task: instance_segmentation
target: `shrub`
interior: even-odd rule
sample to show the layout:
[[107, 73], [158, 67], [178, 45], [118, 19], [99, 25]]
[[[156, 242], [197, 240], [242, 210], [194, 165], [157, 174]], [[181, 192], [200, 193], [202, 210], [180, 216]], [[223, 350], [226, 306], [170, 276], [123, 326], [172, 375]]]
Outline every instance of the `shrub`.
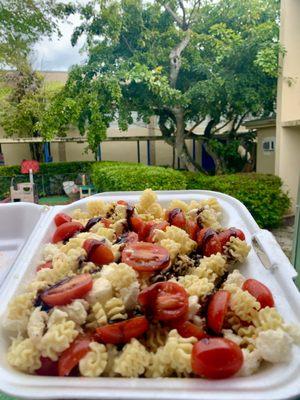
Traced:
[[154, 190], [167, 190], [186, 189], [186, 180], [182, 173], [176, 170], [159, 167], [150, 167], [140, 164], [137, 166], [129, 166], [123, 165], [118, 167], [114, 166], [105, 168], [101, 166], [95, 165], [93, 167], [92, 179], [97, 191], [136, 191], [143, 190], [147, 188], [151, 188]]
[[[64, 181], [72, 180], [80, 184], [79, 174], [86, 174], [87, 182], [90, 183], [90, 176], [93, 164], [97, 165], [99, 169], [108, 167], [113, 168], [113, 167], [128, 166], [144, 167], [144, 164], [107, 161], [98, 162], [90, 161], [77, 161], [75, 162], [65, 162], [43, 163], [40, 164], [40, 172], [34, 175], [34, 181], [36, 185], [39, 196], [64, 194], [62, 185]], [[28, 181], [28, 176], [21, 174], [21, 168], [19, 164], [15, 166], [0, 166], [0, 200], [8, 196], [9, 196], [11, 181], [14, 177], [14, 184]]]
[[243, 202], [252, 214], [256, 221], [261, 227], [272, 228], [279, 225], [285, 212], [290, 208], [290, 198], [281, 190], [282, 182], [280, 178], [273, 175], [250, 173], [228, 175], [208, 176], [201, 174], [189, 173], [185, 173], [188, 189], [197, 189], [218, 191], [232, 196]]

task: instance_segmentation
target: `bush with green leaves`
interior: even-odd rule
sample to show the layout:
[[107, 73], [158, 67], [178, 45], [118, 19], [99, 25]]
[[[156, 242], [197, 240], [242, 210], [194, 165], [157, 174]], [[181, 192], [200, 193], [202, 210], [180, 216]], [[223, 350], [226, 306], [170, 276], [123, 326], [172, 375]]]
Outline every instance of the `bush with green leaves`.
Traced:
[[[172, 190], [197, 189], [218, 191], [233, 196], [245, 204], [257, 222], [262, 227], [271, 228], [279, 225], [283, 216], [288, 210], [290, 206], [290, 200], [287, 194], [282, 191], [282, 183], [279, 177], [272, 175], [249, 173], [209, 176], [203, 174], [183, 171], [178, 171], [168, 168], [147, 166], [143, 164], [110, 161], [96, 162], [45, 163], [40, 165], [40, 173], [35, 174], [34, 180], [37, 185], [39, 195], [54, 195], [63, 193], [62, 182], [66, 180], [77, 180], [79, 175], [85, 173], [95, 186], [97, 192], [112, 191], [136, 191], [151, 188], [155, 190]], [[12, 166], [10, 167], [0, 167], [0, 199], [8, 196], [11, 178], [15, 178], [15, 183], [25, 181], [27, 177], [20, 175], [20, 166]]]
[[151, 188], [154, 190], [177, 190], [186, 189], [186, 180], [184, 176], [181, 172], [169, 168], [155, 167], [150, 167], [140, 164], [133, 166], [127, 166], [123, 165], [119, 166], [108, 166], [104, 169], [102, 165], [94, 164], [92, 175], [92, 179], [97, 191], [136, 191], [143, 190], [147, 188]]
[[[69, 180], [78, 180], [79, 174], [85, 174], [89, 177], [93, 162], [87, 161], [69, 162], [45, 163], [40, 163], [40, 169], [39, 173], [34, 174], [34, 179], [38, 192], [39, 196], [64, 194], [62, 183]], [[0, 200], [8, 196], [9, 196], [11, 183], [13, 177], [13, 183], [15, 184], [23, 182], [28, 182], [29, 179], [27, 174], [21, 174], [21, 169], [20, 164], [16, 166], [0, 166]]]
[[186, 172], [187, 186], [188, 189], [197, 189], [218, 191], [234, 197], [241, 201], [246, 206], [260, 226], [266, 228], [271, 228], [276, 227], [281, 223], [283, 215], [287, 212], [290, 206], [290, 200], [287, 194], [282, 191], [282, 182], [280, 178], [274, 175], [250, 173], [244, 173], [227, 175], [209, 176], [201, 174]]

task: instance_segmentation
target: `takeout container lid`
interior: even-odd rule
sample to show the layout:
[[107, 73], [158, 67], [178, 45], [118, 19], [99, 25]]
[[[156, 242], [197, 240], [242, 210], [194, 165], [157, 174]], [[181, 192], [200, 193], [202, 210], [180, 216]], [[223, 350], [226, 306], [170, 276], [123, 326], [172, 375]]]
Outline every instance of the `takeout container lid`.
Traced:
[[[137, 378], [121, 378], [45, 377], [24, 374], [10, 367], [5, 358], [9, 341], [9, 333], [1, 326], [0, 331], [0, 390], [18, 397], [30, 399], [132, 399], [205, 400], [250, 400], [292, 399], [300, 395], [300, 349], [293, 345], [293, 356], [289, 363], [265, 365], [253, 376], [214, 381], [197, 378], [159, 378], [155, 379]], [[261, 260], [252, 247], [247, 260], [239, 269], [247, 277], [253, 277], [268, 285], [274, 296], [277, 308], [287, 323], [300, 323], [300, 294], [293, 281], [297, 274], [271, 233], [265, 230], [260, 229], [247, 209], [241, 202], [227, 195], [210, 191], [195, 190], [191, 191], [157, 191], [158, 200], [163, 206], [175, 198], [185, 201], [198, 200], [210, 197], [218, 198], [223, 210], [222, 226], [236, 226], [245, 232], [247, 242], [256, 241], [262, 254]], [[21, 250], [1, 288], [0, 299], [0, 320], [3, 322], [8, 303], [14, 295], [22, 291], [22, 286], [30, 282], [34, 275], [35, 268], [39, 261], [42, 245], [50, 241], [55, 228], [53, 217], [60, 211], [69, 213], [78, 208], [84, 209], [88, 201], [100, 198], [106, 201], [115, 201], [121, 199], [135, 203], [142, 192], [115, 192], [98, 194], [78, 201], [69, 205], [44, 208], [38, 208], [41, 212], [35, 223], [32, 233]], [[0, 223], [10, 223], [18, 234], [18, 222], [14, 219], [7, 221], [5, 215], [5, 204], [0, 209]], [[26, 215], [26, 202], [17, 207], [23, 207]]]

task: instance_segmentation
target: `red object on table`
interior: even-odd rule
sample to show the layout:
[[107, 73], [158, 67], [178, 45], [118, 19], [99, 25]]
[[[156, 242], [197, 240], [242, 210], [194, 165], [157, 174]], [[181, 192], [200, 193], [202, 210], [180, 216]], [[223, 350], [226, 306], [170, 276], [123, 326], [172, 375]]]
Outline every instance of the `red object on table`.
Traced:
[[35, 172], [39, 172], [40, 166], [38, 161], [34, 160], [23, 160], [21, 164], [21, 173], [24, 174], [29, 173], [31, 168], [33, 173]]

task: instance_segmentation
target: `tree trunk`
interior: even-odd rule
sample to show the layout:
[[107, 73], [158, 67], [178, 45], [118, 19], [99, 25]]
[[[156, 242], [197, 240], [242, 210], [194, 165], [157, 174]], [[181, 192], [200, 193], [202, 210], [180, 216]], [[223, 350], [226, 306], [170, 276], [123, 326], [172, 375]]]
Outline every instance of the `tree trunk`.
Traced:
[[215, 174], [218, 175], [222, 174], [223, 172], [222, 162], [221, 161], [217, 155], [211, 150], [210, 146], [206, 143], [204, 143], [204, 147], [206, 151], [212, 158], [214, 162], [215, 166]]
[[43, 160], [42, 144], [40, 143], [30, 143], [30, 150], [32, 159], [33, 159], [39, 162], [42, 162]]
[[177, 156], [182, 164], [190, 171], [195, 172], [201, 170], [204, 172], [200, 165], [199, 165], [193, 161], [188, 151], [185, 141], [185, 132], [184, 111], [180, 106], [175, 106], [172, 110], [176, 120], [176, 124], [175, 141], [174, 145], [176, 150]]

